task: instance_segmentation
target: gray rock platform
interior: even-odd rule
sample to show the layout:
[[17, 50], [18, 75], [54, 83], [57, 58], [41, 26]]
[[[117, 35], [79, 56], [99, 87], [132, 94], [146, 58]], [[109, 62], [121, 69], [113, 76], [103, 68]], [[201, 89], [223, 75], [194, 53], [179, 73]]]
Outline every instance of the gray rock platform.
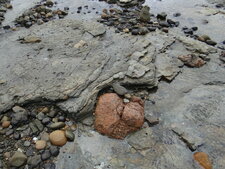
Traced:
[[[110, 168], [114, 169], [125, 168], [131, 169], [135, 168], [140, 169], [196, 169], [200, 168], [192, 158], [194, 151], [202, 151], [208, 154], [215, 169], [225, 168], [224, 158], [225, 130], [224, 102], [225, 98], [225, 70], [219, 59], [219, 50], [192, 39], [176, 35], [172, 31], [168, 34], [159, 31], [142, 36], [132, 36], [128, 34], [115, 34], [113, 29], [109, 29], [97, 23], [66, 20], [60, 20], [39, 26], [35, 26], [28, 30], [23, 29], [12, 33], [7, 33], [0, 37], [0, 113], [9, 110], [16, 104], [22, 105], [34, 102], [47, 101], [58, 106], [61, 110], [71, 114], [75, 119], [81, 119], [92, 113], [99, 92], [118, 82], [125, 87], [143, 89], [151, 91], [145, 103], [145, 113], [159, 118], [159, 124], [152, 127], [147, 126], [123, 140], [115, 140], [99, 134], [90, 125], [78, 124], [75, 141], [67, 144], [60, 150], [60, 154], [56, 160], [57, 169], [91, 168], [102, 169]], [[200, 68], [188, 68], [176, 57], [186, 54], [195, 54], [207, 60], [207, 64]], [[17, 40], [29, 36], [41, 37], [41, 43], [23, 44]], [[86, 45], [79, 48], [73, 46], [81, 41], [85, 41]]]

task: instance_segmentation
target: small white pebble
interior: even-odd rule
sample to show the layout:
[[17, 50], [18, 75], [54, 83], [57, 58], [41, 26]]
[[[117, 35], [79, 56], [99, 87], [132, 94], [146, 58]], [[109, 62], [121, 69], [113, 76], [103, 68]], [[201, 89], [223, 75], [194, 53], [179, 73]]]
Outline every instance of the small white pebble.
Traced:
[[36, 137], [34, 137], [33, 140], [35, 142], [39, 139]]
[[130, 101], [127, 99], [123, 99], [124, 104], [125, 103], [129, 103]]

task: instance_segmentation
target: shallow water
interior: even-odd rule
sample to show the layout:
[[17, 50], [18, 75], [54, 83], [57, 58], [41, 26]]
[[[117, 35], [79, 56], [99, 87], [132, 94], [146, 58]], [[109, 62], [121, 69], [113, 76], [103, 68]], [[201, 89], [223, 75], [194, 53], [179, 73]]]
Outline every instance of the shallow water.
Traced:
[[[215, 4], [210, 3], [205, 0], [166, 0], [146, 0], [145, 5], [149, 5], [151, 8], [151, 13], [155, 14], [162, 12], [166, 12], [169, 18], [180, 22], [178, 32], [181, 33], [180, 29], [185, 26], [190, 27], [197, 26], [198, 28], [197, 35], [207, 34], [215, 41], [220, 44], [225, 40], [225, 10], [221, 8], [215, 8]], [[58, 8], [62, 9], [65, 7], [69, 7], [69, 14], [66, 18], [75, 19], [87, 20], [99, 18], [99, 14], [100, 14], [103, 8], [108, 8], [119, 7], [116, 5], [112, 5], [101, 1], [95, 0], [61, 0], [57, 0], [57, 6], [52, 7], [56, 9]], [[38, 3], [38, 0], [12, 0], [13, 9], [8, 11], [5, 16], [6, 18], [2, 25], [13, 25], [13, 20], [20, 15], [27, 9], [31, 8], [36, 3]], [[177, 12], [181, 13], [181, 17], [174, 17], [173, 14]], [[77, 13], [77, 7], [82, 6], [81, 13]], [[206, 24], [202, 23], [207, 20], [209, 22]], [[84, 8], [87, 4], [88, 8]]]
[[[225, 12], [225, 10], [215, 8], [215, 5], [209, 3], [205, 0], [164, 0], [160, 1], [156, 0], [146, 0], [145, 5], [149, 5], [151, 8], [151, 12], [155, 14], [162, 12], [166, 12], [167, 13], [169, 18], [171, 18], [180, 22], [180, 27], [186, 26], [188, 27], [192, 27], [197, 26], [199, 31], [195, 32], [200, 35], [205, 34], [209, 35], [210, 37], [218, 43], [220, 43], [225, 40], [225, 13], [222, 13], [223, 12]], [[181, 17], [174, 17], [173, 14], [178, 12], [181, 13]], [[208, 20], [208, 24], [203, 24], [204, 20]], [[218, 13], [220, 11], [222, 12]]]

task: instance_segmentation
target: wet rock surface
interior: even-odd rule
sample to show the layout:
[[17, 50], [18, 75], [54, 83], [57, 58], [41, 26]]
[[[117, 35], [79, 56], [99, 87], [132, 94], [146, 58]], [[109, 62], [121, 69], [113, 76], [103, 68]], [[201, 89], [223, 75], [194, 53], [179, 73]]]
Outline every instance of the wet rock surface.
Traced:
[[[154, 13], [155, 17], [150, 15], [150, 19], [157, 20], [162, 31], [150, 25], [155, 23], [144, 23], [151, 26], [146, 29], [143, 25], [131, 31], [126, 27], [119, 34], [115, 34], [116, 29], [95, 22], [74, 20], [51, 21], [45, 24], [32, 26], [29, 30], [24, 29], [0, 35], [1, 62], [0, 68], [2, 72], [0, 76], [0, 168], [9, 166], [15, 151], [24, 154], [19, 157], [21, 168], [83, 168], [150, 168], [177, 168], [198, 169], [202, 167], [219, 169], [225, 168], [224, 157], [224, 118], [223, 114], [224, 106], [224, 52], [213, 47], [220, 45], [217, 37], [217, 44], [208, 36], [198, 34], [202, 27], [188, 26], [185, 30], [186, 37], [177, 34], [176, 29], [168, 29], [168, 24], [174, 24], [173, 20], [168, 19], [164, 23], [165, 18], [171, 18], [170, 13], [154, 12], [155, 9], [151, 7], [150, 12], [141, 20], [148, 21], [148, 14]], [[128, 132], [122, 128], [122, 136], [118, 126], [112, 135], [125, 140], [120, 140], [109, 138], [100, 134], [94, 130], [96, 117], [89, 117], [80, 123], [76, 123], [71, 119], [80, 120], [93, 113], [99, 100], [109, 93], [116, 93], [120, 96], [118, 100], [124, 109], [122, 114], [127, 114], [126, 119], [130, 119], [130, 113], [141, 104], [131, 99], [137, 96], [145, 100], [144, 107], [145, 117], [137, 131], [124, 138]], [[138, 1], [110, 1], [127, 8], [119, 11], [119, 24], [127, 24], [120, 18], [131, 16], [129, 7]], [[209, 19], [204, 21], [204, 26], [212, 22], [210, 18], [222, 15], [223, 6], [215, 4], [220, 11], [199, 7], [203, 15], [210, 15]], [[61, 134], [56, 134], [56, 139], [60, 135], [63, 139], [62, 147], [53, 146], [54, 142], [50, 134], [57, 131]], [[109, 10], [103, 10], [107, 25], [112, 17]], [[185, 10], [175, 14], [177, 20], [183, 19], [186, 15]], [[81, 13], [91, 10], [89, 6], [83, 6], [77, 10]], [[134, 16], [140, 16], [147, 13], [139, 8]], [[53, 4], [48, 0], [45, 9]], [[130, 36], [129, 32], [134, 35], [146, 35], [144, 36]], [[118, 123], [123, 127], [127, 125]], [[132, 106], [133, 102], [138, 105]]]
[[16, 18], [15, 22], [15, 26], [18, 27], [24, 27], [28, 28], [32, 26], [35, 22], [36, 23], [39, 25], [43, 24], [44, 23], [57, 18], [61, 19], [68, 15], [68, 11], [67, 8], [64, 10], [56, 9], [58, 10], [51, 10], [50, 8], [54, 5], [55, 5], [53, 1], [49, 0], [45, 0], [43, 1], [34, 7], [30, 9], [23, 13], [23, 15]]
[[164, 32], [168, 33], [168, 28], [171, 27], [175, 27], [179, 26], [179, 22], [174, 21], [171, 19], [167, 19], [167, 15], [162, 13], [155, 16], [153, 16], [155, 15], [150, 13], [151, 11], [149, 6], [140, 6], [137, 8], [132, 9], [132, 8], [120, 10], [121, 9], [112, 8], [108, 10], [104, 8], [101, 15], [101, 19], [98, 19], [98, 22], [102, 23], [108, 26], [112, 26], [116, 28], [115, 32], [118, 33], [122, 32], [126, 33], [130, 33], [133, 35], [144, 35], [150, 32], [155, 31], [158, 29], [160, 29]]
[[[52, 146], [53, 145], [61, 146], [66, 144], [67, 140], [63, 130], [56, 130], [57, 128], [52, 128], [51, 125], [59, 123], [59, 124], [64, 123], [59, 127], [61, 128], [65, 126], [65, 122], [67, 124], [65, 128], [70, 131], [70, 139], [69, 141], [73, 141], [75, 138], [71, 139], [74, 135], [73, 136], [73, 132], [76, 128], [69, 126], [74, 125], [74, 122], [68, 119], [66, 114], [58, 111], [60, 110], [53, 106], [34, 105], [30, 105], [25, 107], [15, 106], [10, 110], [0, 115], [1, 122], [0, 135], [0, 148], [1, 146], [0, 156], [3, 168], [11, 168], [15, 167], [20, 168], [40, 168], [44, 167], [44, 162], [48, 161], [54, 163], [54, 159], [59, 153], [59, 148]], [[41, 115], [44, 117], [52, 114], [53, 111], [55, 115], [49, 118], [49, 123], [43, 123], [39, 120], [40, 116], [40, 113], [44, 113]], [[56, 122], [61, 119], [64, 119], [64, 122]]]

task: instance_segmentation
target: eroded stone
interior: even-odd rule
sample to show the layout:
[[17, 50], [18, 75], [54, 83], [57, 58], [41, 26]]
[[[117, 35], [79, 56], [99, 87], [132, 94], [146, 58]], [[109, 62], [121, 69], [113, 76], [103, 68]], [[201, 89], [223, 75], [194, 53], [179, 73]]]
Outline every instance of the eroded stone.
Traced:
[[143, 101], [139, 98], [133, 98], [129, 103], [125, 104], [124, 105], [123, 101], [117, 94], [113, 93], [108, 93], [101, 96], [100, 97], [98, 101], [95, 113], [95, 129], [99, 132], [114, 138], [122, 139], [126, 137], [129, 133], [136, 131], [143, 125], [144, 121], [144, 108]]

